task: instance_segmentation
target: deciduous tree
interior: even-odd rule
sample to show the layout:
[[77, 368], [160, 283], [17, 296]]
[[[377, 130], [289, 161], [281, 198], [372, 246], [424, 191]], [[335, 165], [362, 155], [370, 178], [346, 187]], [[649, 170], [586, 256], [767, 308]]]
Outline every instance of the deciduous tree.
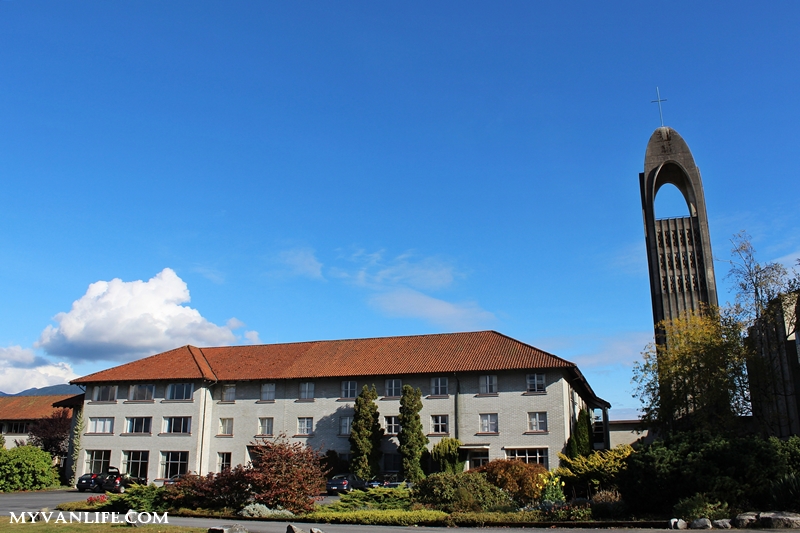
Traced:
[[50, 415], [44, 418], [38, 419], [29, 426], [29, 435], [28, 444], [36, 446], [48, 452], [53, 456], [64, 456], [68, 453], [71, 418], [69, 409], [62, 408], [55, 411]]

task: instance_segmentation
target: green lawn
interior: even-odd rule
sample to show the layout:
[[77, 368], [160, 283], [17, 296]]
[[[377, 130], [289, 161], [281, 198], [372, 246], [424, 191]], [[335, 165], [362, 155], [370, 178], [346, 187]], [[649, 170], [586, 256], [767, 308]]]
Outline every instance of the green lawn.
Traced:
[[141, 526], [133, 531], [125, 524], [88, 524], [78, 523], [53, 525], [52, 523], [16, 524], [10, 522], [10, 517], [2, 516], [0, 520], [0, 533], [12, 532], [19, 533], [23, 531], [27, 533], [48, 532], [58, 531], [60, 533], [122, 533], [126, 531], [132, 531], [150, 533], [206, 533], [207, 528], [197, 528], [162, 525], [155, 525]]

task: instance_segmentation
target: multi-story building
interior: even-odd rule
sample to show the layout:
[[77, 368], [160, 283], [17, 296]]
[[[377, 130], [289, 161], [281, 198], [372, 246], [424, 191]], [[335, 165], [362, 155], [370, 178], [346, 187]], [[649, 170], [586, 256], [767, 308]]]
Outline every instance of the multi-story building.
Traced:
[[57, 412], [57, 408], [63, 407], [69, 409], [74, 406], [68, 401], [72, 399], [75, 395], [43, 395], [39, 396], [10, 396], [0, 398], [0, 425], [6, 448], [12, 448], [18, 445], [25, 445], [29, 437], [30, 426], [38, 420], [51, 416]]
[[205, 474], [250, 461], [249, 446], [258, 439], [282, 435], [324, 451], [333, 450], [346, 458], [350, 452], [349, 437], [355, 399], [364, 385], [376, 387], [379, 397], [377, 402], [386, 434], [383, 445], [385, 472], [398, 472], [401, 460], [397, 450], [399, 403], [403, 384], [421, 389], [423, 397], [421, 418], [431, 446], [446, 436], [460, 439], [463, 456], [471, 467], [496, 458], [517, 458], [554, 467], [574, 427], [580, 408], [598, 410], [600, 444], [608, 445], [607, 417], [608, 403], [596, 396], [575, 364], [493, 331], [265, 345], [204, 348], [186, 346], [76, 379], [72, 383], [87, 387], [84, 406], [85, 434], [81, 436], [82, 459], [75, 473], [99, 472], [111, 465], [155, 482], [188, 471]]

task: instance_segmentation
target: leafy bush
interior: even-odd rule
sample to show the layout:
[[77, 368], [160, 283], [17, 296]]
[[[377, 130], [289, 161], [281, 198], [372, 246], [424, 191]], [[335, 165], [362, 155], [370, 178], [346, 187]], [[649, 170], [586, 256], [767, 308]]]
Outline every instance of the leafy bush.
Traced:
[[224, 508], [241, 509], [252, 497], [251, 484], [252, 469], [239, 465], [234, 468], [226, 470], [220, 473], [210, 473], [206, 476], [188, 475], [181, 478], [175, 484], [165, 486], [159, 496], [166, 507], [175, 508], [186, 507], [191, 508], [220, 509]]
[[411, 493], [406, 487], [390, 488], [384, 488], [380, 487], [365, 491], [354, 491], [350, 493], [342, 494], [339, 501], [324, 506], [323, 509], [327, 511], [336, 512], [355, 510], [384, 509], [406, 510], [411, 507]]
[[459, 448], [462, 443], [457, 439], [446, 437], [441, 439], [438, 443], [434, 445], [431, 454], [431, 458], [438, 467], [438, 471], [443, 472], [458, 473], [464, 470], [465, 461], [459, 460]]
[[565, 501], [565, 497], [563, 491], [564, 482], [560, 478], [559, 476], [552, 473], [548, 473], [544, 480], [544, 485], [541, 496], [541, 502], [561, 503]]
[[513, 507], [513, 502], [508, 494], [488, 481], [485, 474], [473, 471], [458, 474], [446, 473], [435, 473], [416, 484], [412, 490], [412, 497], [413, 501], [448, 512], [461, 511], [486, 511]]
[[244, 517], [259, 518], [290, 518], [295, 516], [294, 513], [284, 509], [271, 509], [262, 504], [257, 503], [253, 503], [244, 507], [238, 514]]
[[167, 505], [164, 499], [165, 488], [159, 487], [152, 483], [148, 485], [135, 484], [128, 488], [124, 494], [120, 495], [121, 499], [129, 509], [133, 509], [142, 512], [158, 512], [166, 510]]
[[679, 500], [701, 493], [711, 501], [723, 502], [736, 509], [763, 508], [770, 504], [770, 481], [786, 474], [787, 464], [771, 441], [752, 436], [744, 437], [726, 437], [699, 432], [678, 434], [665, 441], [657, 441], [630, 455], [627, 460], [627, 468], [619, 474], [619, 489], [625, 501], [638, 512], [668, 513]]
[[598, 519], [616, 519], [624, 517], [627, 513], [627, 507], [619, 492], [615, 490], [603, 490], [594, 494], [590, 501], [591, 509], [593, 518]]
[[[540, 506], [541, 517], [542, 521], [566, 522], [567, 521], [587, 521], [592, 519], [592, 510], [587, 502], [579, 503], [565, 503], [564, 501], [553, 503], [548, 502]], [[558, 479], [556, 476], [552, 479]]]
[[49, 453], [35, 446], [19, 446], [8, 450], [0, 449], [0, 491], [5, 492], [37, 490], [58, 486], [58, 475], [56, 470], [52, 465], [52, 458]]
[[726, 503], [715, 502], [711, 502], [702, 494], [696, 494], [694, 496], [680, 500], [674, 507], [674, 515], [679, 518], [689, 521], [701, 518], [707, 518], [711, 520], [721, 519], [730, 517], [730, 512]]
[[306, 514], [302, 518], [315, 522], [349, 524], [384, 525], [415, 526], [413, 525], [429, 526], [442, 525], [447, 517], [447, 513], [435, 510], [419, 510], [411, 511], [389, 510], [357, 510], [353, 511], [339, 512], [317, 511]]
[[507, 492], [519, 506], [524, 506], [540, 499], [547, 471], [545, 467], [537, 463], [527, 463], [517, 460], [494, 460], [478, 468], [477, 471], [484, 473], [489, 482]]
[[800, 475], [793, 473], [789, 473], [770, 482], [770, 492], [771, 508], [783, 511], [793, 511], [797, 512], [800, 508]]
[[568, 493], [586, 496], [601, 489], [612, 489], [616, 488], [619, 473], [626, 468], [626, 458], [635, 452], [630, 445], [621, 445], [611, 449], [598, 451], [585, 456], [578, 456], [574, 458], [570, 458], [563, 454], [559, 454], [560, 466], [554, 471], [565, 482]]

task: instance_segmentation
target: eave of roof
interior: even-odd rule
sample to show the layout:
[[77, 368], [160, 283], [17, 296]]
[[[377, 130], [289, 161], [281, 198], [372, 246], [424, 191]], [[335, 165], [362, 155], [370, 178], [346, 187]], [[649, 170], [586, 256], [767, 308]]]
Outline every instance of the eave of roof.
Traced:
[[41, 396], [12, 396], [0, 398], [0, 420], [33, 420], [47, 417], [57, 410], [53, 404], [73, 397], [73, 395], [45, 395]]

